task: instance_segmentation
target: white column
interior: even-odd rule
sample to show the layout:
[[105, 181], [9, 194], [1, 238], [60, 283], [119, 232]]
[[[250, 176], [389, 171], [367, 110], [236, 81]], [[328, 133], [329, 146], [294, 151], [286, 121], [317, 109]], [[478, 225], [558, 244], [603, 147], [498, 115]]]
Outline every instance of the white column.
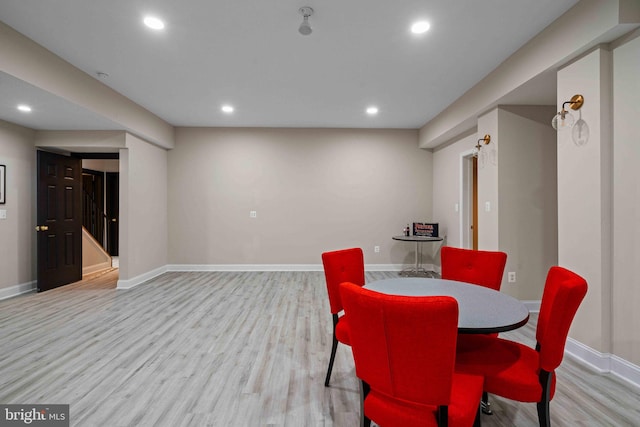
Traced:
[[582, 108], [577, 111], [570, 110], [576, 121], [583, 120], [582, 132], [589, 131], [589, 137], [584, 145], [577, 145], [572, 138], [572, 128], [557, 133], [558, 153], [558, 259], [561, 266], [568, 268], [585, 277], [589, 286], [587, 295], [574, 321], [570, 336], [593, 349], [605, 353], [611, 352], [611, 262], [612, 206], [611, 201], [612, 183], [611, 76], [611, 52], [599, 48], [558, 71], [557, 80], [557, 102], [559, 106], [576, 94], [582, 94], [585, 100]]

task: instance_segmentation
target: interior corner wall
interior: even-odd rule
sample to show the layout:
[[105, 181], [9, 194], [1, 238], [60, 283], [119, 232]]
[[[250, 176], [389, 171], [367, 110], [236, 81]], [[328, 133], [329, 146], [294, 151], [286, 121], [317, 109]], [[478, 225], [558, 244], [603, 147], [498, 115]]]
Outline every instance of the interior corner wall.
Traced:
[[0, 205], [0, 209], [6, 211], [7, 218], [0, 221], [0, 288], [29, 287], [36, 278], [35, 261], [35, 234], [33, 230], [35, 222], [35, 166], [36, 158], [34, 144], [34, 131], [0, 120], [0, 164], [6, 166], [6, 185], [5, 204]]
[[[168, 249], [167, 182], [167, 151], [152, 144], [126, 133], [126, 149], [120, 149], [120, 197], [119, 201], [120, 211], [119, 242], [120, 266], [119, 281], [131, 280], [158, 270], [166, 266]], [[189, 169], [185, 169], [185, 173], [189, 174]]]
[[640, 367], [640, 336], [638, 332], [640, 325], [640, 290], [638, 275], [640, 258], [640, 109], [640, 31], [635, 38], [614, 49], [613, 54], [613, 123], [614, 131], [613, 182], [613, 257], [612, 328], [612, 353]]
[[[557, 242], [557, 169], [556, 132], [551, 125], [551, 119], [556, 112], [554, 106], [501, 106], [498, 110], [498, 138], [500, 142], [498, 175], [499, 197], [499, 248], [508, 254], [502, 286], [503, 291], [521, 300], [540, 301], [542, 296], [547, 273], [550, 267], [557, 264], [558, 259]], [[516, 272], [516, 283], [507, 283], [507, 272]]]
[[[169, 152], [169, 188], [170, 264], [186, 265], [321, 265], [321, 252], [355, 246], [363, 248], [366, 264], [413, 264], [415, 245], [392, 240], [392, 236], [400, 234], [408, 222], [432, 220], [432, 152], [418, 148], [416, 130], [336, 129], [177, 128], [175, 148]], [[250, 218], [250, 211], [256, 211], [256, 218]], [[374, 246], [380, 246], [380, 253], [374, 252]]]
[[580, 111], [571, 111], [576, 120], [582, 119], [589, 130], [589, 139], [585, 145], [577, 145], [572, 138], [573, 128], [557, 132], [558, 172], [558, 260], [560, 265], [578, 273], [586, 279], [589, 287], [587, 295], [576, 315], [570, 334], [571, 337], [593, 349], [606, 354], [611, 351], [611, 232], [611, 213], [612, 167], [611, 162], [612, 140], [609, 120], [612, 109], [611, 100], [611, 53], [601, 47], [559, 70], [557, 74], [557, 104], [561, 105], [575, 94], [583, 94], [585, 101]]

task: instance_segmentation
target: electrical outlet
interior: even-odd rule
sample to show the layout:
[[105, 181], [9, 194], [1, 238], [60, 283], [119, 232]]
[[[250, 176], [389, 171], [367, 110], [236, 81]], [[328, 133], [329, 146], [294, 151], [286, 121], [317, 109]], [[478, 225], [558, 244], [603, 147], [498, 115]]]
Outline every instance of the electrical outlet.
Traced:
[[374, 246], [374, 251], [375, 253], [379, 253], [380, 251], [380, 246]]
[[250, 218], [256, 218], [257, 216], [257, 211], [250, 211]]
[[508, 272], [508, 282], [511, 283], [516, 283], [516, 272]]

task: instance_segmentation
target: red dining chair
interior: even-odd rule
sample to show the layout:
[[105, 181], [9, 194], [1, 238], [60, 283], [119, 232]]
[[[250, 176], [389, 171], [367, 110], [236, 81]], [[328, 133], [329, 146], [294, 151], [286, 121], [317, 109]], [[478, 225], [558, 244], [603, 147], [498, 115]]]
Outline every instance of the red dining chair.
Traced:
[[561, 267], [552, 267], [548, 273], [542, 299], [536, 332], [537, 345], [534, 349], [519, 343], [500, 338], [490, 337], [480, 335], [471, 337], [475, 342], [475, 346], [457, 354], [456, 369], [468, 373], [485, 376], [484, 391], [521, 402], [536, 402], [540, 427], [550, 427], [549, 405], [555, 393], [556, 378], [555, 371], [562, 361], [568, 332], [576, 312], [587, 292], [587, 283], [581, 276]]
[[333, 322], [333, 331], [332, 348], [327, 372], [325, 380], [325, 386], [329, 386], [330, 379], [335, 358], [338, 342], [348, 345], [350, 344], [349, 335], [349, 327], [347, 319], [344, 315], [340, 315], [343, 311], [343, 307], [340, 295], [339, 286], [341, 282], [349, 282], [357, 284], [359, 286], [364, 286], [365, 282], [364, 263], [363, 251], [359, 248], [352, 248], [335, 251], [322, 253], [322, 259], [325, 275], [326, 283]]
[[388, 295], [369, 290], [351, 283], [341, 283], [340, 288], [346, 314], [349, 318], [351, 344], [357, 377], [362, 381], [364, 426], [370, 426], [372, 420], [382, 427], [441, 426], [467, 427], [480, 425], [479, 405], [483, 387], [482, 376], [454, 373], [458, 316], [458, 305], [454, 298], [446, 296], [427, 296], [423, 297]]
[[507, 253], [498, 251], [482, 251], [445, 246], [441, 248], [441, 275], [442, 279], [453, 280], [475, 284], [496, 290], [500, 290], [502, 279], [507, 258]]
[[[507, 258], [507, 253], [499, 251], [483, 251], [445, 246], [441, 248], [441, 278], [446, 279], [475, 284], [499, 291], [501, 287], [502, 279]], [[469, 334], [459, 335], [458, 342], [458, 350], [473, 346], [473, 342], [469, 343]], [[487, 393], [484, 393], [482, 400], [483, 404], [482, 411], [487, 414], [492, 413]], [[489, 335], [497, 337], [497, 333]]]

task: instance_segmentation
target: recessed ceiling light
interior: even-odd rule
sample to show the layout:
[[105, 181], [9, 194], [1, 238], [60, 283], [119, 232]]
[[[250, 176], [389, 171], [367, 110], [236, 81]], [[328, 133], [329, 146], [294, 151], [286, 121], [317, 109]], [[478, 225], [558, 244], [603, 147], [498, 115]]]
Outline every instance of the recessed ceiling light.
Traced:
[[152, 29], [156, 30], [160, 30], [164, 29], [165, 25], [163, 21], [158, 18], [151, 16], [146, 16], [143, 21], [146, 26]]
[[411, 27], [411, 32], [415, 34], [422, 34], [426, 32], [430, 29], [430, 23], [426, 21], [419, 21], [414, 23]]
[[24, 112], [31, 112], [32, 110], [33, 109], [29, 106], [24, 104], [21, 104], [17, 106], [17, 108], [18, 110]]
[[234, 111], [234, 107], [229, 105], [223, 105], [221, 109], [222, 109], [223, 112], [228, 113], [232, 113]]
[[371, 106], [366, 109], [366, 113], [370, 115], [376, 115], [378, 112], [379, 111], [378, 108], [374, 106]]

